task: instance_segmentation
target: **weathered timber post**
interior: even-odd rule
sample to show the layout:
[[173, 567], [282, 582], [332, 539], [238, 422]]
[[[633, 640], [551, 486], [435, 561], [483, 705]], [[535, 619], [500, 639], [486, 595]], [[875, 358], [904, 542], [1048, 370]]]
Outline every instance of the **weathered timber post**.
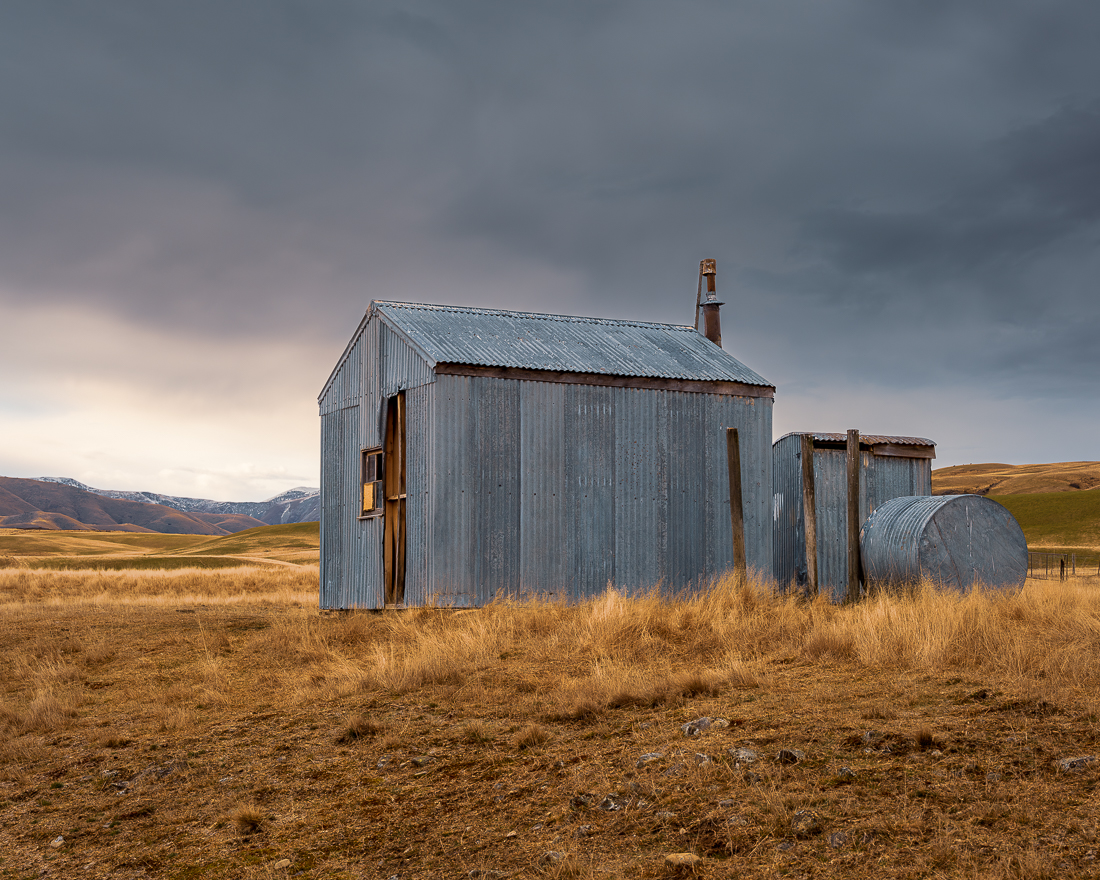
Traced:
[[857, 601], [860, 597], [860, 544], [859, 540], [860, 520], [860, 458], [859, 431], [851, 428], [847, 433], [847, 544], [848, 580], [846, 601], [851, 602]]
[[816, 504], [813, 453], [813, 436], [808, 434], [804, 434], [800, 437], [801, 443], [802, 496], [803, 506], [804, 536], [808, 593], [812, 596], [816, 596], [819, 590], [817, 554]]
[[735, 571], [743, 581], [747, 575], [747, 567], [745, 545], [742, 490], [741, 483], [741, 468], [738, 430], [734, 428], [727, 428], [727, 450], [732, 533], [734, 564]]

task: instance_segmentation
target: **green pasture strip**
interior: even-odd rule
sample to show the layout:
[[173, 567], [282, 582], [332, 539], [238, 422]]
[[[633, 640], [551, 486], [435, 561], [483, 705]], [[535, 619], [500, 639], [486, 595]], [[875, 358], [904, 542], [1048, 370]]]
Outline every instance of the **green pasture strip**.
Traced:
[[1047, 552], [1045, 547], [1076, 548], [1073, 552], [1093, 553], [1100, 552], [1100, 488], [1081, 491], [989, 496], [1007, 508], [1018, 521], [1031, 548]]

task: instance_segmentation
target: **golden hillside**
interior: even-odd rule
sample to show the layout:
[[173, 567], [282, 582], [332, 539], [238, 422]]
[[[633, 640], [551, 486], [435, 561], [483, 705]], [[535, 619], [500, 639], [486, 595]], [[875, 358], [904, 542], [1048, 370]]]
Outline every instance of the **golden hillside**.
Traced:
[[1069, 462], [1025, 465], [1013, 465], [994, 463], [952, 466], [933, 470], [932, 475], [933, 494], [964, 493], [999, 495], [1033, 494], [1087, 490], [1100, 486], [1100, 462], [1092, 461]]

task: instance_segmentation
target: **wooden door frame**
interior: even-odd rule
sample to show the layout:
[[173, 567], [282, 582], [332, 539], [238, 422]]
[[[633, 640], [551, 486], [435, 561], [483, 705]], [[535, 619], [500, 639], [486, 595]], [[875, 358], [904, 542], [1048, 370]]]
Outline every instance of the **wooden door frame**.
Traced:
[[406, 559], [406, 447], [405, 391], [387, 399], [384, 438], [384, 534], [383, 538], [384, 604], [388, 607], [402, 606], [404, 602]]

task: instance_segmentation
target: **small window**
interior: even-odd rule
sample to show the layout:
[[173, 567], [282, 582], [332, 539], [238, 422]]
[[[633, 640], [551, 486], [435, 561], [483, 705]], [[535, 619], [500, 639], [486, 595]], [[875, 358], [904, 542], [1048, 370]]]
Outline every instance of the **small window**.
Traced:
[[380, 448], [363, 450], [362, 455], [361, 481], [362, 492], [360, 517], [380, 515], [383, 511], [384, 500], [382, 486], [383, 454]]

